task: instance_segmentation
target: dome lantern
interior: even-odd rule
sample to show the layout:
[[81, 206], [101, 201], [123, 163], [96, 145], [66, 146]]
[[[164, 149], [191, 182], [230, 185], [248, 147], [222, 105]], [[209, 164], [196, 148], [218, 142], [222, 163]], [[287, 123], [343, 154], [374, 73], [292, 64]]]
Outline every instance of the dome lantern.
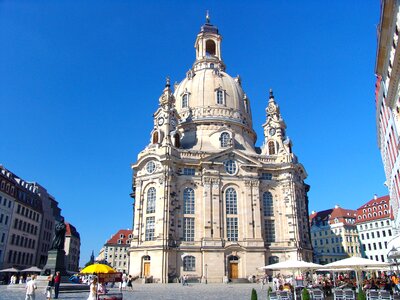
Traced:
[[202, 26], [200, 32], [197, 36], [195, 44], [196, 54], [196, 60], [193, 66], [193, 70], [198, 70], [204, 68], [217, 68], [221, 70], [225, 70], [225, 66], [222, 60], [221, 55], [221, 45], [222, 37], [219, 33], [218, 28], [210, 23], [210, 18], [207, 10], [206, 23]]

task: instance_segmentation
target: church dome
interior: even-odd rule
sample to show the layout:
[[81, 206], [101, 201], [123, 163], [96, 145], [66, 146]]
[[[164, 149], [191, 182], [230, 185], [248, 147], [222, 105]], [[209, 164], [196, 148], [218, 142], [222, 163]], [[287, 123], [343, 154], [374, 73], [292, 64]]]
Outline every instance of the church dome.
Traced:
[[247, 126], [251, 126], [251, 118], [249, 112], [249, 106], [247, 98], [242, 89], [239, 77], [233, 78], [228, 74], [221, 70], [214, 68], [213, 63], [209, 63], [206, 67], [196, 71], [190, 70], [186, 78], [176, 87], [174, 95], [176, 100], [176, 109], [183, 120], [190, 117], [192, 121], [199, 122], [209, 120], [220, 121], [228, 121]]
[[[221, 45], [222, 37], [214, 25], [207, 23], [202, 26], [195, 43], [196, 59], [192, 67], [186, 74], [186, 78], [174, 86], [175, 107], [180, 117], [180, 128], [183, 134], [183, 148], [213, 149], [219, 151], [220, 130], [226, 130], [230, 140], [230, 145], [246, 150], [253, 151], [256, 139], [256, 135], [252, 127], [252, 120], [249, 101], [241, 86], [241, 80], [239, 76], [234, 78], [225, 72], [225, 65], [221, 57]], [[197, 131], [197, 135], [192, 131]]]

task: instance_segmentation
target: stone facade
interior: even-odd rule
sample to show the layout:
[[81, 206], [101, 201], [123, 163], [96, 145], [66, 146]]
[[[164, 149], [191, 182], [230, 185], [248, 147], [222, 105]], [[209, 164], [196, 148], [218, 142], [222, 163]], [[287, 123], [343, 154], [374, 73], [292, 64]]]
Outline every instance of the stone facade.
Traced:
[[74, 226], [69, 223], [66, 222], [65, 225], [66, 225], [66, 229], [64, 245], [65, 255], [65, 265], [67, 270], [70, 271], [78, 272], [79, 270], [80, 248], [81, 243], [80, 240], [80, 235], [79, 233]]
[[388, 258], [386, 254], [389, 251], [388, 244], [393, 238], [393, 234], [394, 220], [392, 211], [390, 207], [390, 200], [389, 196], [375, 197], [357, 209], [357, 219], [356, 223], [362, 248], [363, 257], [378, 261], [389, 262]]
[[153, 116], [154, 125], [149, 143], [133, 165], [134, 228], [130, 249], [130, 263], [129, 274], [142, 277], [152, 277], [154, 282], [168, 283], [184, 274], [202, 281], [219, 282], [230, 279], [246, 278], [259, 272], [258, 267], [279, 261], [297, 258], [312, 261], [312, 255], [308, 219], [308, 185], [304, 183], [307, 174], [292, 152], [292, 144], [286, 133], [286, 126], [271, 90], [267, 105], [262, 148], [255, 147], [256, 135], [252, 127], [252, 118], [249, 99], [243, 91], [240, 77], [233, 78], [225, 72], [225, 65], [221, 57], [221, 36], [216, 27], [208, 22], [202, 26], [195, 43], [196, 60], [183, 81], [174, 85], [173, 92], [168, 79], [159, 101], [159, 107]]
[[109, 265], [118, 271], [124, 273], [128, 273], [129, 263], [129, 259], [128, 250], [132, 237], [132, 230], [128, 229], [121, 229], [111, 237], [104, 245], [101, 250], [97, 259], [98, 260], [104, 259], [105, 263]]
[[361, 247], [359, 241], [356, 223], [356, 210], [344, 209], [336, 205], [334, 208], [318, 212], [314, 212], [310, 215], [311, 235], [314, 253], [314, 262], [321, 264], [326, 264], [349, 257], [354, 256], [360, 257], [362, 253]]
[[[394, 224], [392, 240], [389, 241], [387, 249], [390, 251], [394, 248], [400, 250], [400, 216], [399, 212], [400, 202], [400, 150], [398, 146], [399, 142], [400, 122], [400, 51], [398, 51], [398, 45], [400, 26], [400, 1], [396, 0], [381, 0], [381, 6], [380, 21], [377, 32], [377, 46], [375, 72], [377, 77], [375, 89], [376, 109], [377, 139], [382, 158], [386, 179], [385, 184], [388, 188], [390, 200], [390, 204], [392, 208], [394, 217]], [[390, 253], [386, 252], [385, 256]]]

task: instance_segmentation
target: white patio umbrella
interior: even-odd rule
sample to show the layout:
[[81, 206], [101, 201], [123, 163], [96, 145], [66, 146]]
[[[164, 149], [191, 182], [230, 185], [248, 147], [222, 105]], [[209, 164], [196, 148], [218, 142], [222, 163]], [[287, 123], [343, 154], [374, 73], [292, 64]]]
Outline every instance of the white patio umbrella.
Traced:
[[324, 265], [321, 269], [337, 270], [346, 269], [350, 269], [355, 271], [356, 273], [357, 288], [359, 288], [359, 278], [358, 273], [364, 270], [377, 270], [382, 269], [389, 266], [389, 263], [372, 260], [364, 258], [354, 256]]
[[[322, 268], [324, 266], [317, 264], [300, 260], [288, 260], [286, 261], [277, 263], [269, 265], [262, 267], [262, 269], [277, 270], [291, 270], [294, 278], [294, 274], [296, 270], [297, 271], [301, 272], [307, 270], [313, 270]], [[296, 292], [294, 292], [294, 299], [296, 300]]]
[[286, 261], [277, 263], [269, 265], [262, 267], [262, 269], [279, 270], [297, 270], [299, 271], [311, 269], [318, 269], [324, 267], [324, 266], [310, 262], [308, 262], [300, 260], [288, 260]]
[[0, 272], [5, 272], [3, 273], [7, 272], [12, 273], [17, 273], [21, 271], [15, 268], [6, 268], [8, 269], [4, 269], [0, 270]]
[[43, 270], [35, 266], [33, 266], [31, 267], [20, 271], [23, 272], [33, 272], [35, 273], [40, 272]]

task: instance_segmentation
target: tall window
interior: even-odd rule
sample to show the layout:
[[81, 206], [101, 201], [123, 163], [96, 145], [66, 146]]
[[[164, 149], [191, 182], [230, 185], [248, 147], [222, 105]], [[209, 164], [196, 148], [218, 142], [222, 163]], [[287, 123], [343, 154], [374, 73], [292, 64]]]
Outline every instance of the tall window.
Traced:
[[153, 213], [155, 212], [156, 200], [156, 191], [154, 187], [152, 187], [148, 190], [147, 195], [147, 208], [146, 212], [149, 213]]
[[271, 193], [269, 192], [264, 192], [263, 195], [263, 206], [264, 216], [273, 216], [273, 198]]
[[183, 235], [184, 241], [194, 241], [195, 225], [195, 219], [193, 218], [184, 218], [184, 222]]
[[220, 137], [220, 143], [221, 147], [226, 147], [230, 146], [230, 140], [231, 140], [230, 136], [228, 132], [223, 132]]
[[188, 94], [184, 94], [182, 97], [182, 108], [184, 108], [188, 107]]
[[183, 270], [186, 271], [195, 271], [195, 257], [193, 256], [185, 256], [183, 259]]
[[238, 241], [238, 218], [234, 217], [233, 218], [229, 217], [227, 219], [227, 240], [230, 241]]
[[154, 235], [155, 221], [155, 217], [147, 217], [146, 220], [146, 221], [145, 240], [148, 241], [154, 240]]
[[265, 238], [266, 242], [275, 242], [275, 227], [274, 220], [265, 220]]
[[228, 188], [226, 191], [225, 197], [226, 199], [226, 214], [237, 214], [237, 196], [236, 191], [232, 188]]
[[275, 145], [273, 141], [271, 141], [268, 143], [269, 155], [275, 155], [276, 153], [275, 149]]
[[186, 188], [184, 191], [183, 195], [184, 203], [184, 214], [194, 214], [195, 212], [195, 205], [194, 190], [190, 188]]
[[217, 104], [224, 104], [224, 91], [222, 90], [217, 90], [216, 93], [216, 100]]

